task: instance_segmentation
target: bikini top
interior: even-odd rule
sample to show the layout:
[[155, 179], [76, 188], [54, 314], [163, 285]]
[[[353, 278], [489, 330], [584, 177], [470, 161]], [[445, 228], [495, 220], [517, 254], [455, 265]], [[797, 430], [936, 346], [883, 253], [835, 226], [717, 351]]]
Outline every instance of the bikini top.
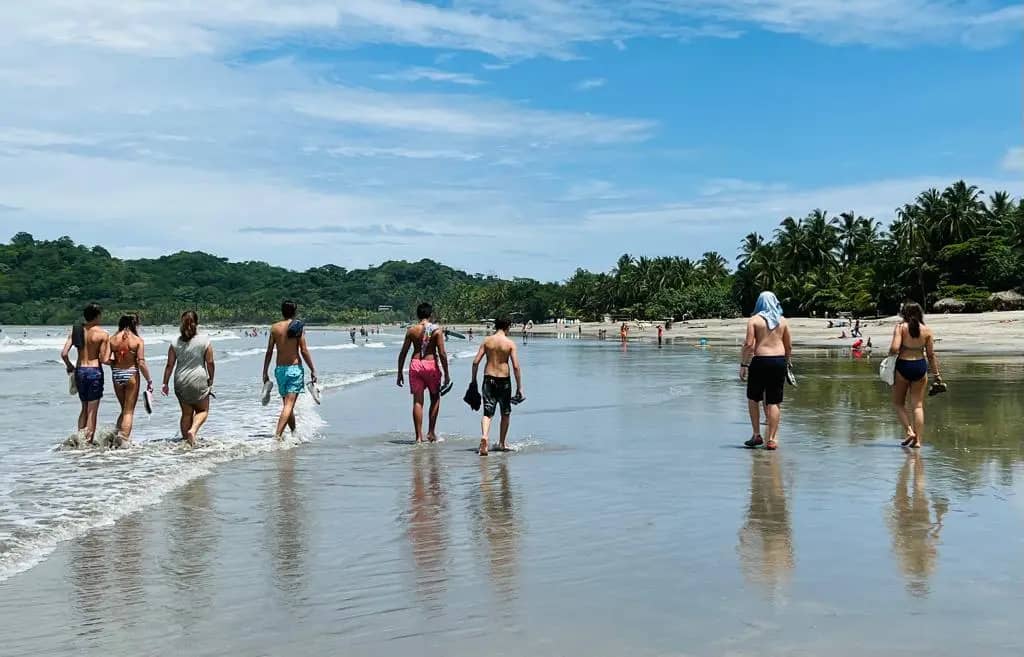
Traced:
[[127, 335], [128, 331], [123, 331], [118, 334], [121, 338], [121, 346], [117, 351], [119, 361], [124, 358], [129, 353], [137, 354], [137, 349], [132, 349], [128, 346], [130, 343], [130, 337]]

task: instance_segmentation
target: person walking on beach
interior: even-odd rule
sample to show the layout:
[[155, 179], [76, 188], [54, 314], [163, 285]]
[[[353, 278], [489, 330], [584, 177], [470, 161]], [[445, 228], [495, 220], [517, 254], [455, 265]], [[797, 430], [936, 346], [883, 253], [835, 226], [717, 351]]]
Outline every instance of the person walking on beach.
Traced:
[[620, 338], [622, 342], [626, 342], [628, 338], [629, 330], [630, 330], [628, 324], [625, 322], [623, 322], [620, 327]]
[[[755, 448], [762, 445], [770, 451], [778, 448], [778, 431], [781, 418], [781, 406], [792, 350], [789, 326], [780, 303], [772, 292], [765, 291], [760, 294], [755, 306], [754, 313], [747, 322], [746, 337], [741, 354], [740, 379], [747, 382], [748, 411], [752, 428], [752, 437], [743, 444], [749, 448]], [[760, 431], [760, 403], [764, 401], [768, 427], [767, 441], [762, 437]]]
[[[929, 365], [935, 377], [936, 382], [941, 384], [938, 359], [934, 351], [934, 336], [932, 330], [925, 326], [922, 307], [914, 302], [906, 302], [901, 311], [902, 320], [895, 329], [889, 350], [890, 356], [896, 356], [894, 384], [892, 391], [892, 402], [905, 432], [905, 440], [900, 444], [904, 447], [920, 448], [924, 424], [924, 398], [928, 380]], [[908, 414], [905, 403], [909, 392], [912, 417]]]
[[664, 329], [662, 325], [657, 325], [657, 336], [659, 348], [663, 343], [663, 339]]
[[214, 352], [210, 337], [198, 333], [199, 318], [196, 312], [189, 310], [182, 314], [179, 338], [169, 347], [168, 358], [164, 373], [162, 391], [164, 396], [169, 395], [169, 382], [173, 371], [174, 377], [174, 391], [181, 409], [180, 429], [182, 438], [195, 447], [199, 431], [208, 418], [215, 373]]
[[425, 391], [430, 393], [429, 425], [427, 437], [430, 442], [437, 442], [436, 425], [440, 409], [441, 387], [441, 370], [438, 366], [439, 360], [444, 376], [444, 387], [448, 387], [451, 382], [443, 329], [431, 322], [434, 307], [428, 303], [421, 303], [417, 309], [418, 323], [408, 329], [398, 358], [397, 386], [404, 386], [404, 369], [406, 358], [415, 345], [410, 363], [409, 376], [410, 390], [413, 396], [413, 423], [417, 443], [423, 443], [423, 410]]
[[[489, 433], [492, 419], [499, 406], [501, 410], [500, 436], [498, 450], [507, 451], [507, 437], [510, 425], [511, 409], [513, 401], [517, 404], [524, 400], [521, 372], [516, 343], [507, 336], [511, 325], [510, 320], [502, 318], [496, 321], [496, 333], [483, 341], [473, 362], [472, 369], [472, 383], [477, 385], [479, 365], [486, 356], [487, 361], [482, 389], [483, 415], [481, 423], [482, 433], [479, 448], [479, 454], [485, 457], [489, 452]], [[515, 377], [516, 393], [513, 398], [509, 365]]]
[[[102, 308], [97, 304], [91, 303], [83, 311], [84, 323], [73, 327], [62, 350], [61, 356], [69, 375], [74, 374], [76, 386], [81, 404], [81, 408], [78, 420], [78, 433], [82, 434], [88, 444], [94, 444], [99, 405], [103, 396], [105, 378], [102, 366], [110, 361], [109, 344], [109, 334], [99, 326], [102, 316]], [[76, 364], [72, 365], [69, 356], [72, 346], [76, 349]]]
[[139, 317], [135, 314], [127, 314], [120, 318], [117, 333], [109, 339], [109, 350], [111, 357], [111, 371], [114, 390], [121, 407], [121, 411], [117, 423], [117, 447], [123, 447], [130, 444], [135, 410], [140, 392], [140, 372], [147, 382], [147, 389], [151, 394], [153, 386], [151, 374], [145, 359], [144, 340], [138, 335]]
[[282, 399], [282, 409], [276, 426], [275, 437], [279, 440], [283, 439], [284, 430], [287, 425], [294, 434], [296, 428], [294, 409], [299, 394], [303, 393], [305, 385], [305, 373], [302, 360], [309, 366], [311, 382], [316, 383], [317, 379], [315, 366], [309, 352], [304, 332], [304, 323], [296, 319], [297, 307], [293, 301], [284, 301], [281, 306], [282, 320], [272, 325], [263, 370], [263, 384], [269, 383], [269, 366], [276, 348], [277, 354], [275, 376], [279, 393]]

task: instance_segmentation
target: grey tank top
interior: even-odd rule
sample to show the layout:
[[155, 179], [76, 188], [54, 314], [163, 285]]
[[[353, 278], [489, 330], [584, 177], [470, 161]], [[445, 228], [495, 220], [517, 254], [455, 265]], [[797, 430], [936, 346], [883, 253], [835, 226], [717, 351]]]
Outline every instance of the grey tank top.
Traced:
[[205, 363], [205, 355], [210, 343], [209, 337], [198, 333], [191, 340], [186, 342], [179, 337], [175, 343], [174, 348], [177, 361], [174, 376], [175, 390], [179, 395], [183, 395], [187, 398], [196, 399], [205, 395], [208, 390], [208, 375]]

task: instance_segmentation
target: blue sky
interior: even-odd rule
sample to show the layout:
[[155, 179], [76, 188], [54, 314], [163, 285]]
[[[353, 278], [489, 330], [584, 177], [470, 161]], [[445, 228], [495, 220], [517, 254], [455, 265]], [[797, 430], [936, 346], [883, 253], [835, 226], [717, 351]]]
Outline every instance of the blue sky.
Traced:
[[0, 6], [0, 225], [9, 236], [24, 229], [43, 239], [66, 235], [129, 258], [200, 249], [239, 260], [259, 259], [299, 269], [329, 262], [352, 268], [394, 259], [434, 258], [469, 271], [562, 280], [578, 267], [606, 270], [620, 253], [692, 256], [717, 249], [731, 259], [742, 236], [753, 230], [768, 234], [782, 218], [822, 207], [833, 213], [850, 210], [888, 222], [895, 208], [923, 189], [963, 177], [987, 191], [1023, 192], [1021, 29], [1024, 5], [994, 0], [564, 0], [309, 0], [238, 0], [220, 3], [37, 0]]

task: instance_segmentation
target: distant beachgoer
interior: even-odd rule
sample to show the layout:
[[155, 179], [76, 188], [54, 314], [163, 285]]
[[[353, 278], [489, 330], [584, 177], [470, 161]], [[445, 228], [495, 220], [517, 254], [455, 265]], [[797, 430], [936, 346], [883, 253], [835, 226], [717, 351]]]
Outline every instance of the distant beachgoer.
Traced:
[[199, 431], [208, 418], [215, 374], [214, 352], [210, 337], [198, 333], [199, 318], [196, 312], [190, 310], [182, 314], [180, 328], [180, 337], [169, 347], [168, 358], [163, 377], [162, 394], [169, 396], [169, 382], [173, 371], [174, 377], [174, 391], [181, 409], [180, 429], [182, 438], [195, 447]]
[[423, 443], [423, 409], [425, 392], [429, 392], [430, 398], [429, 423], [427, 438], [430, 442], [437, 442], [436, 428], [440, 407], [442, 382], [441, 377], [443, 368], [444, 386], [448, 386], [451, 380], [443, 330], [431, 321], [434, 309], [430, 303], [421, 303], [417, 309], [418, 323], [407, 330], [398, 360], [397, 386], [404, 386], [404, 368], [407, 355], [413, 350], [409, 372], [409, 385], [413, 398], [413, 419], [416, 442]]
[[[781, 305], [774, 294], [768, 291], [760, 293], [753, 314], [747, 323], [746, 338], [743, 346], [740, 369], [740, 379], [747, 382], [748, 411], [752, 428], [752, 437], [743, 444], [747, 447], [754, 448], [763, 445], [770, 451], [778, 448], [778, 431], [781, 418], [781, 404], [783, 399], [788, 367], [792, 352], [790, 330]], [[764, 402], [768, 425], [767, 441], [762, 437], [760, 431], [760, 402]]]
[[[934, 351], [934, 334], [924, 323], [923, 310], [918, 303], [906, 302], [901, 311], [902, 320], [895, 328], [888, 354], [898, 357], [895, 363], [895, 379], [892, 391], [892, 401], [900, 421], [905, 430], [905, 440], [900, 444], [904, 447], [920, 448], [925, 419], [924, 410], [924, 398], [928, 380], [929, 365], [937, 382], [941, 382], [938, 359]], [[909, 416], [905, 404], [909, 392], [913, 419]]]
[[662, 347], [663, 341], [663, 336], [664, 330], [662, 325], [658, 325], [657, 329], [658, 345]]
[[870, 335], [867, 339], [866, 348], [869, 350], [873, 348], [872, 341]]
[[352, 343], [352, 344], [356, 344], [356, 332], [355, 328], [351, 328], [353, 329], [350, 329], [350, 336]]
[[[486, 357], [487, 361], [482, 389], [483, 407], [483, 417], [481, 422], [482, 434], [479, 447], [479, 454], [485, 457], [489, 452], [489, 431], [493, 416], [500, 405], [501, 415], [500, 435], [498, 451], [507, 451], [507, 437], [510, 425], [511, 407], [514, 399], [517, 404], [525, 398], [522, 383], [521, 371], [516, 344], [508, 336], [511, 322], [507, 319], [497, 319], [496, 324], [496, 333], [483, 341], [473, 362], [472, 371], [472, 380], [475, 386], [478, 379], [478, 372], [481, 361]], [[516, 393], [513, 398], [510, 373], [515, 375]]]
[[[78, 423], [78, 432], [85, 432], [84, 437], [89, 444], [94, 444], [99, 405], [103, 396], [105, 378], [102, 366], [110, 361], [109, 346], [109, 334], [99, 326], [102, 316], [102, 308], [97, 304], [91, 303], [83, 311], [84, 323], [73, 327], [60, 354], [69, 375], [73, 373], [81, 405]], [[69, 356], [72, 346], [77, 350], [76, 363], [72, 365]]]
[[118, 332], [109, 339], [109, 351], [111, 355], [111, 374], [115, 393], [121, 406], [121, 411], [117, 423], [118, 448], [131, 443], [134, 414], [140, 392], [140, 371], [147, 383], [147, 390], [152, 393], [153, 385], [151, 374], [145, 359], [144, 347], [145, 343], [138, 333], [139, 315], [129, 314], [121, 317], [118, 326]]
[[628, 339], [629, 327], [627, 323], [623, 322], [620, 327], [620, 338], [624, 343]]
[[269, 383], [269, 367], [276, 347], [277, 354], [275, 376], [279, 394], [282, 399], [282, 409], [276, 426], [275, 437], [279, 440], [283, 439], [286, 425], [294, 433], [296, 429], [296, 421], [294, 409], [299, 394], [304, 393], [305, 383], [305, 371], [302, 364], [304, 360], [309, 367], [311, 382], [317, 383], [316, 370], [307, 346], [303, 322], [296, 319], [297, 307], [293, 301], [283, 301], [281, 308], [282, 319], [271, 326], [263, 371], [263, 384]]
[[851, 332], [851, 337], [858, 338], [862, 337], [861, 332], [860, 320], [857, 319]]
[[474, 334], [473, 329], [474, 328], [470, 327], [467, 332], [467, 335], [469, 340], [473, 340], [474, 338]]

